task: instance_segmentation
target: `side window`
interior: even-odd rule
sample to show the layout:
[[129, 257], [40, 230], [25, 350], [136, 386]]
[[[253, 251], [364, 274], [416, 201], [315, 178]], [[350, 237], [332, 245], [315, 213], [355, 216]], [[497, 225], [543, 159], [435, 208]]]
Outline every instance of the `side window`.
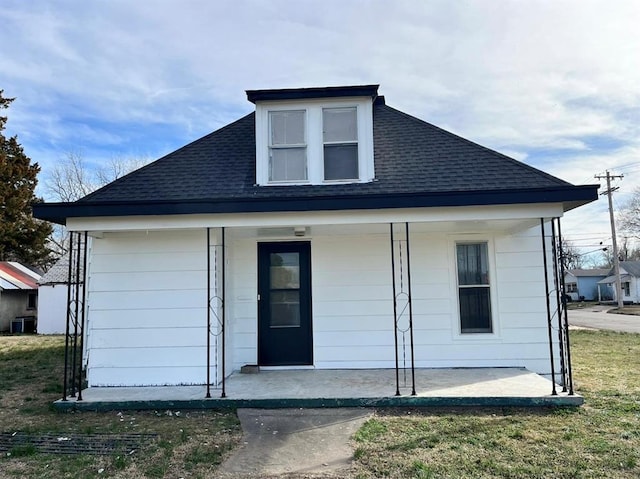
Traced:
[[489, 333], [493, 332], [491, 312], [491, 297], [489, 275], [488, 245], [485, 241], [476, 243], [458, 243], [456, 247], [457, 269], [457, 283], [460, 317], [460, 333]]
[[305, 110], [296, 110], [292, 111], [269, 111], [269, 181], [294, 181], [307, 180], [307, 150], [306, 139]]
[[324, 180], [342, 180], [359, 178], [358, 161], [358, 142], [357, 119], [357, 111], [355, 107], [347, 108], [323, 108], [323, 139], [324, 173]]
[[35, 293], [28, 293], [27, 309], [31, 310], [37, 308], [37, 294]]
[[622, 284], [623, 294], [626, 296], [630, 296], [630, 282], [623, 282]]

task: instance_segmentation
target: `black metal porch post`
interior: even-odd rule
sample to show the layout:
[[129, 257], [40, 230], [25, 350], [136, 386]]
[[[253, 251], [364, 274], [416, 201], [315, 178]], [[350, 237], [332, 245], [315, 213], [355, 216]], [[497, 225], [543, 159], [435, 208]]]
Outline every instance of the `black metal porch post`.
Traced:
[[225, 332], [226, 326], [225, 322], [226, 320], [225, 315], [226, 307], [226, 272], [225, 231], [225, 227], [221, 227], [221, 246], [222, 250], [221, 255], [221, 274], [222, 290], [221, 294], [222, 298], [221, 305], [221, 326], [222, 346], [222, 356], [221, 360], [222, 366], [222, 388], [221, 397], [226, 398], [226, 390], [225, 369], [226, 343]]
[[416, 396], [415, 377], [414, 341], [413, 323], [412, 304], [411, 273], [410, 270], [411, 266], [410, 253], [409, 226], [409, 222], [405, 222], [407, 266], [408, 299], [409, 313], [410, 346], [411, 356], [412, 387], [412, 395]]
[[[553, 260], [554, 282], [556, 293], [556, 307], [558, 323], [558, 329], [559, 351], [560, 358], [561, 376], [563, 384], [562, 391], [566, 393], [567, 389], [566, 385], [567, 379], [566, 374], [564, 350], [564, 333], [562, 325], [562, 306], [560, 294], [561, 294], [560, 285], [561, 285], [559, 277], [560, 272], [558, 266], [558, 249], [562, 250], [562, 245], [557, 243], [555, 224], [556, 218], [551, 220], [552, 234], [552, 254]], [[564, 290], [562, 290], [562, 294], [564, 294]]]
[[74, 233], [70, 232], [69, 240], [70, 244], [69, 249], [67, 285], [67, 296], [66, 319], [65, 342], [64, 374], [63, 379], [63, 395], [62, 400], [67, 402], [68, 377], [69, 355], [69, 346], [70, 324], [72, 312], [71, 307], [71, 296], [72, 274], [73, 241], [74, 237]]
[[206, 330], [207, 340], [207, 346], [206, 363], [207, 367], [206, 378], [206, 398], [211, 398], [210, 387], [210, 364], [211, 360], [210, 356], [211, 316], [211, 297], [210, 290], [211, 292], [210, 265], [210, 228], [206, 227], [206, 244], [207, 252], [206, 256], [207, 270], [207, 300], [206, 304], [207, 310], [207, 326]]
[[394, 238], [393, 223], [390, 223], [390, 233], [391, 255], [392, 277], [393, 306], [394, 318], [393, 330], [394, 334], [395, 350], [395, 365], [396, 387], [396, 396], [400, 396], [399, 385], [399, 367], [397, 327], [397, 296], [395, 274], [395, 261]]
[[77, 246], [75, 270], [75, 291], [74, 289], [75, 297], [75, 304], [73, 340], [72, 350], [71, 389], [72, 397], [75, 397], [76, 393], [76, 374], [77, 360], [78, 330], [80, 289], [80, 265], [81, 243], [81, 238], [80, 233], [76, 233], [77, 241]]
[[[81, 268], [82, 274], [82, 278], [78, 277], [78, 289], [82, 283], [81, 297], [79, 292], [78, 294], [79, 299], [81, 298], [80, 304], [81, 310], [81, 316], [79, 346], [79, 353], [80, 357], [78, 367], [78, 395], [77, 400], [82, 402], [82, 376], [84, 337], [86, 302], [86, 289], [87, 267], [88, 233], [86, 230], [83, 235], [84, 246], [82, 264]], [[76, 322], [79, 320], [76, 317]]]
[[[565, 335], [566, 345], [565, 345], [567, 374], [569, 386], [569, 395], [574, 395], [574, 391], [572, 373], [571, 353], [569, 332], [568, 313], [566, 302], [566, 298], [563, 293], [562, 298], [564, 317], [564, 324], [563, 324]], [[562, 248], [560, 248], [560, 259], [561, 281], [561, 288], [564, 293], [565, 288], [564, 279], [565, 275], [564, 258]], [[558, 220], [558, 237], [561, 245], [562, 238], [560, 217]]]
[[552, 395], [557, 395], [555, 379], [555, 370], [553, 348], [552, 322], [551, 315], [549, 295], [549, 290], [548, 267], [545, 235], [544, 218], [540, 218], [543, 260], [545, 285], [545, 291], [547, 314], [547, 323], [549, 346], [551, 369], [552, 391]]

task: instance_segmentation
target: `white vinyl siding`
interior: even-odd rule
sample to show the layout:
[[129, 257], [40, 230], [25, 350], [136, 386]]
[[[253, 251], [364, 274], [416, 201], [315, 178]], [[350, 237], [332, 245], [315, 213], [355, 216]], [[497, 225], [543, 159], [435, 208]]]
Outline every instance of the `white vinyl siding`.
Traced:
[[[461, 335], [457, 301], [454, 239], [445, 234], [415, 232], [411, 234], [412, 285], [416, 367], [524, 367], [543, 374], [550, 373], [541, 242], [537, 227], [520, 233], [511, 235], [498, 233], [491, 237], [494, 278], [492, 285], [492, 334]], [[386, 228], [380, 227], [380, 234], [311, 234], [314, 367], [326, 369], [345, 368], [395, 368], [390, 249]], [[233, 285], [232, 322], [234, 326], [234, 347], [233, 368], [237, 370], [244, 364], [255, 364], [257, 360], [256, 255], [257, 239], [234, 240]], [[400, 340], [400, 364], [409, 364], [409, 338], [407, 334], [404, 351]]]
[[[86, 353], [89, 385], [94, 386], [204, 384], [206, 377], [206, 236], [203, 228], [189, 230], [111, 233], [93, 241], [90, 269]], [[550, 373], [542, 251], [539, 226], [516, 233], [465, 234], [464, 242], [487, 242], [491, 279], [492, 334], [460, 334], [455, 246], [461, 235], [424, 231], [419, 223], [411, 223], [411, 264], [415, 359], [417, 367], [524, 367], [542, 374]], [[388, 224], [308, 228], [307, 240], [311, 241], [314, 368], [395, 368], [393, 301]], [[227, 228], [226, 289], [227, 373], [257, 362], [257, 242], [266, 240], [246, 230]], [[400, 365], [409, 365], [409, 336], [399, 336]], [[556, 334], [554, 338], [555, 366], [560, 366]], [[212, 347], [212, 358], [220, 358], [220, 350]], [[549, 278], [554, 273], [549, 261]]]
[[206, 241], [204, 229], [195, 231], [107, 234], [103, 239], [93, 239], [89, 284], [88, 382], [92, 386], [113, 386], [203, 384], [206, 378]]

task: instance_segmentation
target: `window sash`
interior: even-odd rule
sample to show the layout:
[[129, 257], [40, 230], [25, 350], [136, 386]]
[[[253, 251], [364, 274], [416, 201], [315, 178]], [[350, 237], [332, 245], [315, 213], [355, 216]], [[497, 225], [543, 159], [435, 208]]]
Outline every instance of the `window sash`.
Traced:
[[306, 134], [306, 110], [277, 110], [269, 112], [269, 181], [306, 181], [308, 177]]
[[306, 126], [305, 122], [306, 110], [284, 110], [282, 111], [272, 111], [269, 113], [270, 123], [270, 146], [302, 146], [306, 145]]
[[460, 333], [493, 333], [491, 306], [491, 291], [489, 276], [488, 253], [488, 243], [484, 242], [477, 243], [458, 243], [456, 247], [458, 300], [460, 320]]
[[338, 145], [324, 145], [324, 180], [331, 180], [358, 179], [359, 175], [358, 166], [358, 149], [357, 144], [351, 145], [342, 144]]
[[293, 181], [306, 180], [308, 175], [307, 169], [306, 152], [306, 148], [275, 148], [271, 150], [269, 170], [269, 181]]
[[340, 108], [323, 108], [323, 141], [325, 144], [336, 143], [357, 143], [358, 139], [357, 120], [357, 111], [356, 107], [344, 107]]
[[323, 155], [324, 177], [325, 181], [342, 180], [353, 180], [359, 178], [358, 141], [358, 123], [356, 107], [342, 107], [340, 108], [323, 108]]

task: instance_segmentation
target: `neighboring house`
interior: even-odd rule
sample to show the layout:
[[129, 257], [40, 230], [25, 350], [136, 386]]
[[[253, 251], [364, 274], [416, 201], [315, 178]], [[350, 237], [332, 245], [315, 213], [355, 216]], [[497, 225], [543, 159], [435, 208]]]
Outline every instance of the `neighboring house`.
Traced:
[[[620, 269], [620, 274], [621, 286], [623, 297], [623, 302], [630, 303], [640, 303], [640, 261], [622, 261], [619, 263]], [[615, 268], [607, 269], [607, 277], [598, 282], [600, 298], [604, 301], [606, 300], [617, 301]]]
[[597, 199], [597, 185], [576, 186], [387, 106], [376, 85], [367, 86], [247, 91], [248, 100], [255, 104], [255, 111], [73, 203], [35, 204], [34, 216], [66, 225], [69, 230], [88, 235], [84, 356], [89, 386], [180, 385], [219, 381], [243, 366], [343, 369], [404, 367], [412, 363], [421, 368], [462, 367], [524, 367], [544, 375], [560, 368], [560, 342], [557, 329], [552, 333], [547, 299], [554, 288], [552, 243], [562, 213]]
[[35, 333], [37, 327], [38, 305], [38, 280], [41, 276], [17, 262], [0, 262], [0, 332], [20, 333], [25, 332]]
[[584, 300], [591, 301], [599, 299], [598, 290], [598, 282], [606, 278], [609, 273], [609, 268], [605, 269], [574, 269], [568, 270], [565, 274], [565, 291], [572, 301]]
[[39, 281], [39, 296], [40, 312], [38, 320], [38, 334], [61, 334], [66, 332], [66, 318], [68, 299], [68, 278], [69, 258], [68, 253], [62, 257], [43, 275]]

